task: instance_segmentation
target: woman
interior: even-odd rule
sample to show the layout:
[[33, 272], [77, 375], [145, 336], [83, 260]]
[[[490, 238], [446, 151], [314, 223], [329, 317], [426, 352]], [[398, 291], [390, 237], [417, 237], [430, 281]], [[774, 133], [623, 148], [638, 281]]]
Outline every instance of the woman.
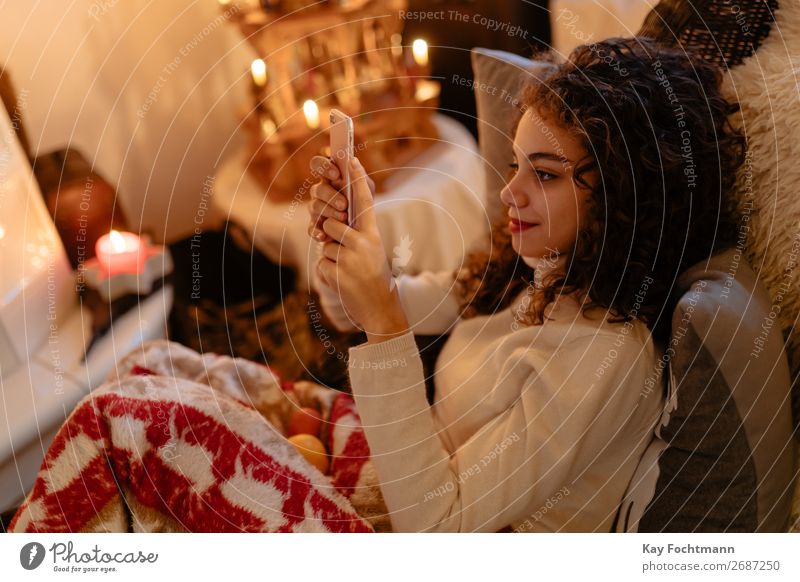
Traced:
[[[349, 350], [349, 376], [395, 531], [611, 531], [621, 497], [661, 415], [664, 398], [658, 346], [668, 334], [671, 312], [670, 291], [679, 272], [733, 243], [736, 226], [726, 198], [743, 155], [743, 139], [726, 122], [734, 108], [719, 93], [720, 74], [714, 67], [644, 39], [613, 39], [578, 48], [542, 82], [525, 89], [521, 117], [514, 136], [510, 178], [499, 199], [508, 209], [508, 223], [495, 227], [490, 252], [473, 254], [459, 271], [401, 276], [394, 285], [373, 214], [371, 184], [358, 160], [351, 165], [357, 220], [351, 229], [343, 223], [346, 204], [335, 168], [312, 192], [310, 235], [322, 243], [317, 270], [323, 307], [339, 329], [363, 328], [368, 342]], [[436, 364], [434, 405], [426, 403], [423, 369], [413, 335], [450, 333]]]

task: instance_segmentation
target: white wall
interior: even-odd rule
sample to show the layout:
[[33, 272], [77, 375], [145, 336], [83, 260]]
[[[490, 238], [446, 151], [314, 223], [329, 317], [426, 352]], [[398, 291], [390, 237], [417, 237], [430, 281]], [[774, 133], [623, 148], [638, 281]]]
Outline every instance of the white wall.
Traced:
[[11, 71], [33, 150], [41, 153], [70, 144], [80, 149], [107, 179], [118, 186], [121, 202], [133, 226], [151, 230], [157, 240], [173, 239], [191, 231], [204, 180], [212, 176], [224, 150], [235, 140], [240, 108], [247, 100], [249, 62], [254, 57], [235, 24], [224, 18], [216, 0], [17, 0], [3, 3], [0, 24], [0, 60]]
[[581, 44], [595, 42], [612, 37], [630, 37], [636, 34], [648, 12], [657, 4], [659, 0], [550, 0], [552, 36], [552, 45], [558, 53], [565, 57], [576, 47]]

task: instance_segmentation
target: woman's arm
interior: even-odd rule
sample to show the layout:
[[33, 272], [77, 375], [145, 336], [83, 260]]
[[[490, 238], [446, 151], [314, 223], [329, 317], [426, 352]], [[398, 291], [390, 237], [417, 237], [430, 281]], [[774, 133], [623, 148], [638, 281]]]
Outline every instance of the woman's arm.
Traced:
[[[570, 484], [612, 441], [637, 405], [653, 354], [644, 349], [619, 350], [614, 366], [595, 380], [596, 366], [614, 345], [615, 338], [608, 336], [580, 337], [559, 349], [558, 357], [530, 347], [519, 364], [530, 366], [530, 372], [520, 389], [520, 398], [450, 455], [440, 441], [425, 395], [422, 364], [411, 333], [380, 343], [366, 344], [350, 349], [349, 370], [352, 388], [395, 531], [496, 531], [539, 510], [555, 492]], [[495, 387], [487, 386], [487, 395]]]
[[345, 197], [340, 193], [341, 183], [337, 168], [325, 164], [325, 158], [315, 158], [317, 165], [322, 167], [314, 173], [327, 176], [311, 189], [309, 234], [323, 244], [315, 246], [317, 254], [317, 268], [314, 273], [312, 285], [319, 292], [322, 308], [339, 331], [350, 331], [371, 323], [382, 326], [383, 312], [404, 312], [408, 328], [419, 334], [443, 334], [459, 319], [460, 305], [454, 290], [455, 271], [425, 272], [416, 276], [405, 275], [393, 280], [378, 229], [373, 207], [374, 185], [358, 161], [354, 160], [351, 170], [356, 223], [350, 228], [343, 224]]
[[[415, 334], [436, 335], [448, 332], [460, 317], [460, 306], [454, 288], [454, 271], [442, 271], [436, 272], [426, 271], [415, 276], [403, 275], [395, 279], [400, 301], [408, 319], [410, 327]], [[340, 295], [332, 288], [322, 283], [315, 276], [314, 285], [319, 294], [322, 309], [339, 331], [352, 331], [357, 329], [343, 307]], [[365, 302], [370, 297], [364, 297]]]

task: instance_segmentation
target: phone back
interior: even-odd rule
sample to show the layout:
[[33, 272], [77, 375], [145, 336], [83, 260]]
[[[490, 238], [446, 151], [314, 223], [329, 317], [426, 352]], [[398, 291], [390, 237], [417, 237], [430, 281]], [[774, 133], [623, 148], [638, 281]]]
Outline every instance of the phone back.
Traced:
[[353, 209], [349, 171], [349, 163], [354, 155], [353, 120], [341, 112], [334, 109], [330, 115], [331, 126], [330, 133], [330, 142], [331, 156], [339, 169], [344, 178], [344, 193], [348, 201], [348, 224], [352, 226], [353, 222]]

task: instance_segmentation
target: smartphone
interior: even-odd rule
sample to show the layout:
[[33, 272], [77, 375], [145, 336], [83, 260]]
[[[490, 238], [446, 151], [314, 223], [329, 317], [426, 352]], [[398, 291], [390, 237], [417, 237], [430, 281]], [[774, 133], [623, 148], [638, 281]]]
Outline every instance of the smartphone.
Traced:
[[347, 200], [348, 225], [352, 227], [354, 222], [354, 206], [352, 202], [352, 191], [349, 173], [349, 164], [354, 156], [354, 132], [353, 119], [338, 110], [332, 109], [330, 113], [330, 143], [331, 157], [339, 169], [344, 181], [343, 191]]

